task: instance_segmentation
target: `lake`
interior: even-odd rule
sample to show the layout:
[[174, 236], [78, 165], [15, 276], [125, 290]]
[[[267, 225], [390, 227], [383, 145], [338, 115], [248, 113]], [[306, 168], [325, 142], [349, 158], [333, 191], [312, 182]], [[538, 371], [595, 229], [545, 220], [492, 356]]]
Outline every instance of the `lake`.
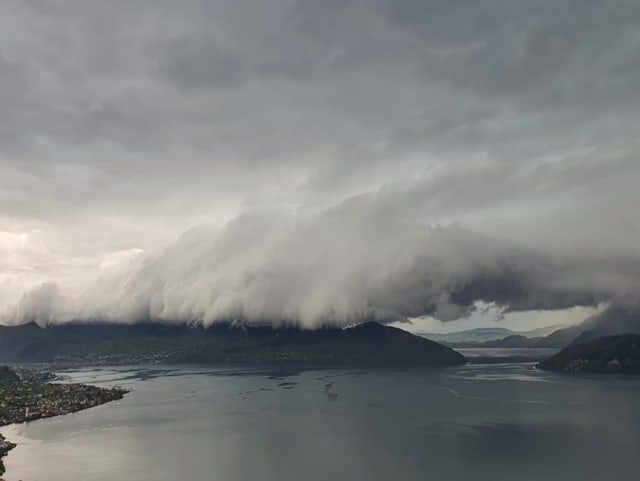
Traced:
[[535, 370], [532, 363], [489, 364], [478, 364], [440, 370], [307, 370], [222, 366], [214, 367], [172, 366], [89, 368], [62, 372], [66, 380], [106, 386], [119, 385], [132, 390], [123, 400], [69, 415], [1, 428], [1, 433], [20, 445], [5, 458], [7, 481], [86, 481], [323, 480], [435, 480], [540, 481], [551, 480], [640, 480], [640, 378], [559, 375]]

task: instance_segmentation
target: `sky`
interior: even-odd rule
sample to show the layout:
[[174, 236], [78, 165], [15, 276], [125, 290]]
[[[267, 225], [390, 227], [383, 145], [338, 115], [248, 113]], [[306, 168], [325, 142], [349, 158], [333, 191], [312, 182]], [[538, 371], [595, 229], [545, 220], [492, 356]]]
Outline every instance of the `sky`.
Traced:
[[518, 327], [573, 322], [607, 304], [637, 310], [640, 297], [640, 3], [633, 0], [259, 0], [5, 0], [0, 3], [0, 322], [6, 324], [82, 320], [197, 322], [231, 321], [346, 325], [370, 319], [444, 328], [500, 322]]

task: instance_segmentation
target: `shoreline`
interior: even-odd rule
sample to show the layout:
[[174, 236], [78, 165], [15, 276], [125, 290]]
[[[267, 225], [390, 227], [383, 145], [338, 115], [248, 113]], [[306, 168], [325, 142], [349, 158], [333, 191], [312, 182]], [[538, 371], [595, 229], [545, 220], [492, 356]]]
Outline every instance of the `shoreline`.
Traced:
[[[3, 476], [5, 471], [4, 462], [4, 457], [13, 449], [18, 445], [7, 440], [4, 435], [0, 434], [0, 476]], [[4, 481], [1, 477], [0, 481]]]
[[[5, 366], [0, 366], [0, 426], [23, 423], [77, 412], [121, 399], [130, 391], [119, 387], [105, 388], [79, 383], [59, 384], [50, 382], [53, 378], [52, 374], [29, 370], [20, 371], [16, 372]], [[3, 459], [17, 445], [0, 434], [0, 481], [2, 481], [5, 471]]]

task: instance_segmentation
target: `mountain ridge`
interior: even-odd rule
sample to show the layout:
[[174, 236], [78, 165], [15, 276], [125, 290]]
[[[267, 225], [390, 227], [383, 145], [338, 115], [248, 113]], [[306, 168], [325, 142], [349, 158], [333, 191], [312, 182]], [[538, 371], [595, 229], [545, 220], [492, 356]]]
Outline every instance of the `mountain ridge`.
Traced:
[[465, 364], [466, 358], [450, 348], [400, 329], [369, 322], [346, 328], [327, 327], [314, 330], [305, 330], [294, 327], [251, 326], [234, 324], [218, 324], [208, 327], [197, 325], [145, 323], [132, 324], [86, 323], [74, 323], [42, 327], [32, 324], [9, 327], [0, 325], [0, 360], [16, 362], [52, 362], [119, 363], [164, 362], [205, 363], [209, 362], [284, 363], [317, 364], [355, 366], [443, 366]]
[[481, 327], [446, 333], [436, 333], [420, 331], [416, 334], [446, 345], [453, 348], [460, 347], [482, 347], [481, 344], [489, 342], [500, 341], [512, 336], [519, 336], [531, 339], [539, 339], [566, 326], [560, 325], [555, 325], [523, 331], [516, 331], [508, 328], [500, 327]]
[[[424, 335], [428, 338], [442, 343], [453, 348], [554, 348], [561, 349], [575, 343], [579, 344], [603, 337], [614, 335], [640, 333], [640, 312], [626, 310], [618, 308], [610, 307], [599, 313], [591, 316], [578, 324], [557, 329], [547, 335], [536, 337], [531, 335], [542, 332], [538, 330], [519, 332], [511, 331], [504, 337], [485, 340], [480, 342], [476, 341], [457, 341], [435, 335]], [[458, 335], [472, 334], [476, 332], [484, 332], [484, 327], [451, 334]], [[489, 328], [490, 336], [494, 328]]]

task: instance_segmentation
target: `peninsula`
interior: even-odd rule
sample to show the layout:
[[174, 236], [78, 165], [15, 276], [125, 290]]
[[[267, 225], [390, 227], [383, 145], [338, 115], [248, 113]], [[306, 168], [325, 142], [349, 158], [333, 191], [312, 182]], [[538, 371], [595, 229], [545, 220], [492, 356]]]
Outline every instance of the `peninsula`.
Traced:
[[[103, 388], [81, 384], [62, 384], [50, 383], [51, 375], [32, 370], [22, 370], [17, 372], [6, 366], [0, 366], [0, 426], [14, 423], [18, 423], [75, 412], [122, 398], [127, 391], [120, 388]], [[16, 445], [0, 435], [0, 477], [4, 472], [4, 465], [1, 459]]]

